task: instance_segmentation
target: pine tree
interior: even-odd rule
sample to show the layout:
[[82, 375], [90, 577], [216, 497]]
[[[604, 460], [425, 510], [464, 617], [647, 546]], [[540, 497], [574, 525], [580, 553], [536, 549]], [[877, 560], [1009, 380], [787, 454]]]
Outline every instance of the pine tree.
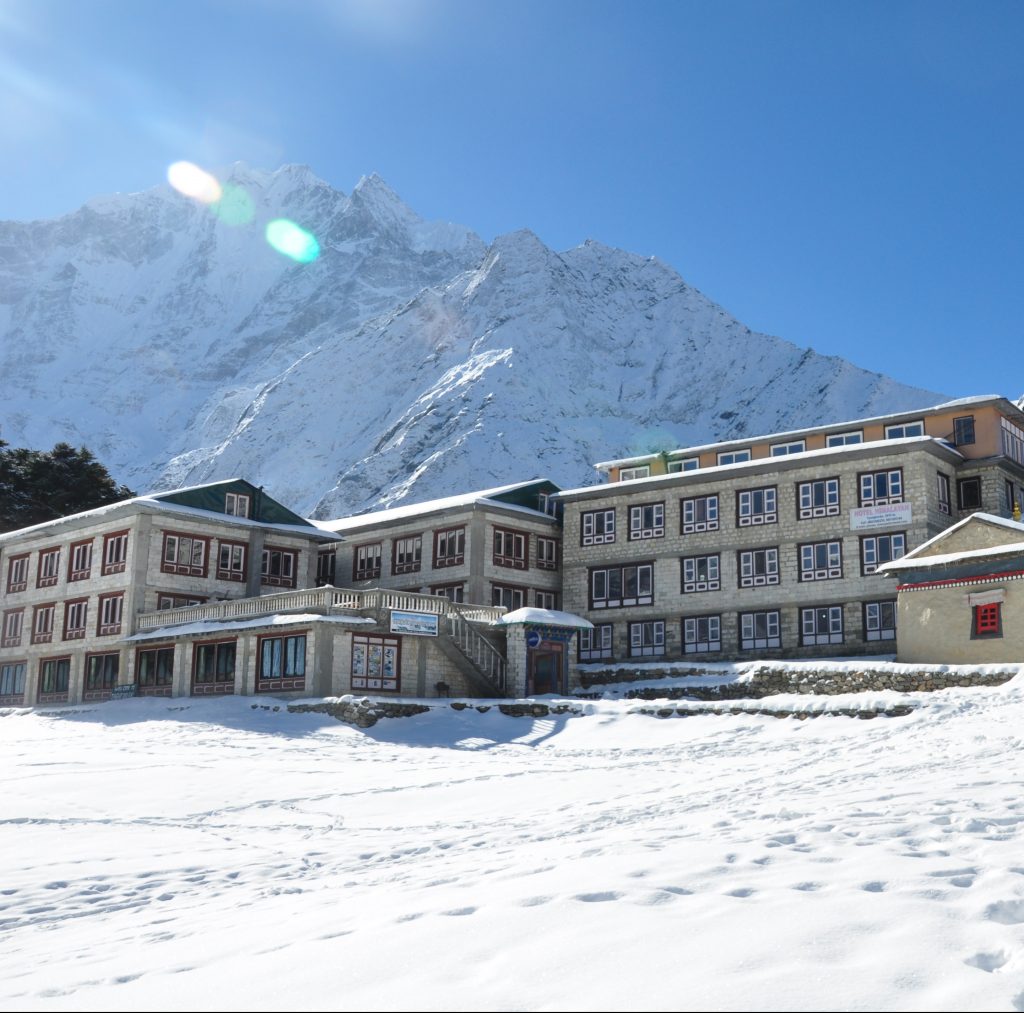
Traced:
[[86, 447], [75, 448], [66, 443], [57, 443], [50, 452], [11, 447], [0, 439], [0, 531], [10, 531], [119, 501], [134, 495], [131, 490], [116, 483], [107, 470]]

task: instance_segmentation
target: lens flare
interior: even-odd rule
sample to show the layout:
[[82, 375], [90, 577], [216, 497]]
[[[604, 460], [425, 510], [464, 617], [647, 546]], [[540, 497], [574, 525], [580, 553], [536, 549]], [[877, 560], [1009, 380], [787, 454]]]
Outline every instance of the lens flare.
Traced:
[[185, 161], [178, 161], [169, 166], [166, 177], [171, 186], [180, 193], [206, 204], [212, 204], [220, 200], [222, 195], [221, 185], [214, 176], [192, 163]]
[[252, 198], [245, 189], [235, 184], [228, 183], [224, 185], [221, 198], [211, 206], [211, 210], [227, 225], [236, 226], [242, 226], [251, 223], [255, 216], [255, 206]]
[[280, 253], [300, 263], [309, 263], [318, 257], [320, 250], [319, 244], [313, 234], [287, 219], [276, 219], [268, 223], [265, 232], [265, 237], [270, 246]]

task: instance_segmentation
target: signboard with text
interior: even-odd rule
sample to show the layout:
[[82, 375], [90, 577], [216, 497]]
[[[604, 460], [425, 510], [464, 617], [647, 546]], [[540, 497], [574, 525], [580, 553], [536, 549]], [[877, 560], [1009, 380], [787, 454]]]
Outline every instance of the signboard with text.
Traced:
[[391, 611], [390, 628], [391, 633], [426, 636], [438, 636], [438, 614], [401, 611]]
[[910, 503], [898, 503], [857, 508], [850, 510], [850, 524], [851, 530], [866, 530], [910, 525], [912, 518], [912, 507]]

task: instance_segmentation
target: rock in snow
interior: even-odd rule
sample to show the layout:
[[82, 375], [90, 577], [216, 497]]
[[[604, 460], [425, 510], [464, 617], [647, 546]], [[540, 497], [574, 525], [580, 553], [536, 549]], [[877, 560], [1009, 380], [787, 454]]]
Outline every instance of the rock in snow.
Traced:
[[[377, 175], [365, 176], [347, 197], [299, 165], [265, 173], [238, 164], [223, 176], [237, 214], [219, 214], [163, 186], [141, 193], [100, 198], [57, 220], [0, 223], [0, 373], [6, 380], [0, 436], [15, 445], [46, 447], [58, 440], [87, 444], [124, 483], [156, 491], [240, 474], [300, 511], [325, 518], [543, 475], [567, 487], [593, 483], [595, 460], [934, 404], [943, 398], [745, 327], [661, 262], [591, 242], [558, 254], [526, 230], [498, 237], [489, 247], [466, 227], [422, 220]], [[288, 217], [317, 235], [322, 255], [309, 265], [291, 263], [263, 241], [264, 225], [277, 217]]]

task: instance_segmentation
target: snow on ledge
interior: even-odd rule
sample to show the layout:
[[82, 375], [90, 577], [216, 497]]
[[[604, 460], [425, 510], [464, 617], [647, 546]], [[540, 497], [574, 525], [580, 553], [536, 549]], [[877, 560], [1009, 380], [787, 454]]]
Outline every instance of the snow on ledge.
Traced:
[[527, 623], [558, 626], [583, 629], [594, 629], [593, 624], [585, 618], [568, 612], [531, 607], [525, 607], [500, 616], [496, 623], [506, 625], [521, 623]]
[[132, 642], [165, 639], [172, 637], [202, 635], [215, 632], [230, 631], [286, 625], [317, 623], [331, 623], [349, 625], [375, 625], [375, 620], [365, 617], [333, 615], [329, 616], [313, 613], [294, 613], [290, 614], [275, 614], [253, 619], [234, 621], [200, 621], [167, 626], [154, 630], [141, 632], [125, 638], [123, 642]]

